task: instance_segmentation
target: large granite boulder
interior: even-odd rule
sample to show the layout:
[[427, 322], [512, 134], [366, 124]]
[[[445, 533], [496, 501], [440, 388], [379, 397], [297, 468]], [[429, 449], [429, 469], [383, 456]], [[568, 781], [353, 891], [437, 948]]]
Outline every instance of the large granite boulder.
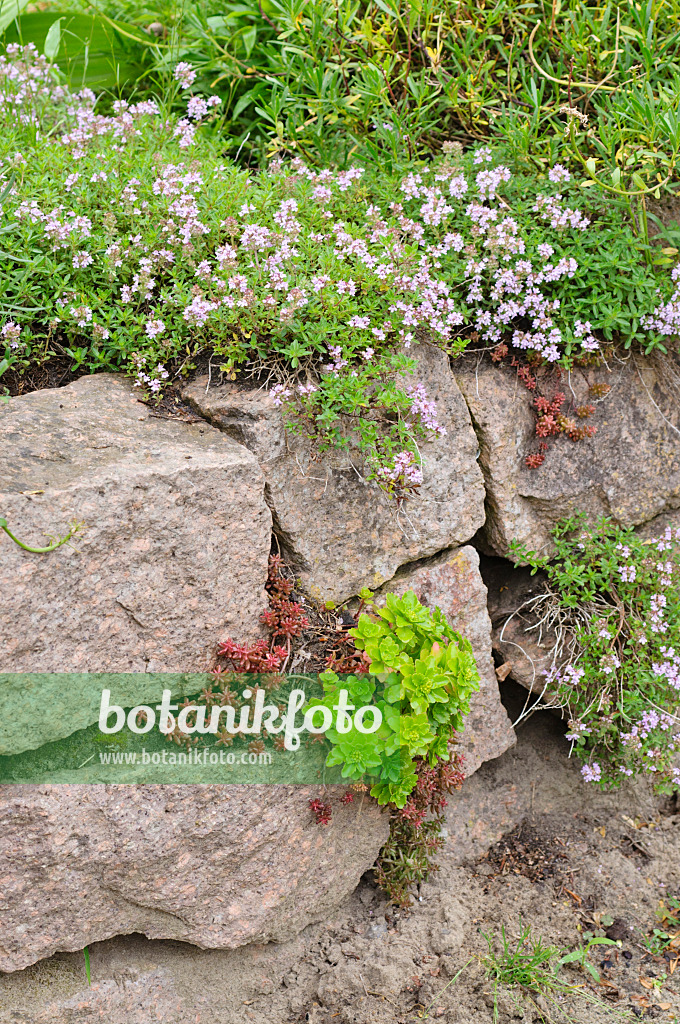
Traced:
[[181, 940], [205, 948], [231, 949], [253, 942], [283, 941], [330, 912], [355, 888], [363, 872], [371, 866], [388, 835], [388, 818], [370, 798], [344, 805], [335, 799], [331, 824], [318, 826], [307, 803], [319, 794], [318, 786], [183, 786], [5, 786], [0, 801], [0, 971], [18, 970], [58, 951], [79, 950], [91, 942], [126, 933], [141, 933], [149, 937]]
[[439, 607], [453, 627], [471, 641], [480, 677], [480, 689], [473, 695], [470, 713], [466, 719], [460, 745], [466, 775], [471, 775], [486, 761], [499, 757], [517, 741], [507, 713], [502, 705], [492, 656], [491, 625], [487, 608], [487, 591], [479, 571], [479, 556], [471, 545], [447, 551], [421, 565], [404, 567], [378, 593], [378, 598], [389, 591], [400, 595], [411, 589], [426, 607]]
[[484, 522], [484, 494], [482, 474], [477, 464], [478, 446], [464, 400], [452, 376], [447, 355], [435, 347], [424, 343], [415, 350], [419, 365], [415, 378], [422, 381], [437, 407], [438, 420], [447, 430], [446, 436], [422, 446], [424, 481], [421, 491], [400, 509], [375, 486], [365, 482], [355, 454], [339, 453], [315, 459], [308, 440], [286, 431], [281, 411], [275, 406], [265, 390], [245, 390], [237, 384], [209, 386], [206, 376], [185, 387], [182, 397], [206, 419], [252, 451], [266, 477], [266, 493], [282, 548], [298, 570], [308, 592], [317, 599], [340, 601], [356, 594], [362, 586], [377, 587], [392, 577], [399, 566], [469, 540]]
[[21, 540], [39, 547], [47, 534], [65, 533], [70, 520], [84, 521], [85, 529], [68, 544], [49, 554], [28, 554], [0, 532], [0, 585], [4, 597], [0, 665], [3, 671], [198, 671], [205, 667], [216, 641], [228, 635], [250, 639], [260, 634], [259, 616], [266, 606], [264, 590], [271, 539], [271, 514], [264, 498], [264, 478], [249, 450], [208, 424], [158, 418], [139, 398], [130, 382], [113, 374], [81, 378], [65, 388], [40, 391], [0, 404], [0, 513]]
[[[550, 548], [550, 530], [559, 518], [581, 510], [591, 517], [607, 514], [623, 525], [638, 525], [680, 506], [680, 361], [671, 357], [646, 358], [632, 353], [626, 362], [614, 361], [607, 367], [578, 369], [558, 382], [538, 379], [549, 399], [557, 389], [565, 393], [574, 407], [595, 403], [596, 413], [586, 421], [598, 430], [591, 439], [572, 441], [564, 435], [551, 439], [545, 462], [537, 470], [526, 467], [525, 456], [537, 448], [532, 398], [511, 367], [493, 365], [490, 360], [461, 360], [453, 364], [456, 380], [468, 404], [481, 449], [480, 461], [485, 476], [487, 519], [480, 540], [489, 553], [506, 554], [513, 539], [543, 553]], [[612, 389], [604, 398], [598, 398], [598, 384]]]

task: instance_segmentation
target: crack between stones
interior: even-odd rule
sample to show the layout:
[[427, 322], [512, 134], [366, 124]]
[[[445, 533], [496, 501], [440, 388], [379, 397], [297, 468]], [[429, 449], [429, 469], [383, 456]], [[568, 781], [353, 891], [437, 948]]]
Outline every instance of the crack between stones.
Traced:
[[307, 571], [311, 568], [306, 559], [296, 550], [294, 542], [290, 535], [282, 526], [272, 498], [269, 484], [265, 481], [264, 492], [264, 497], [272, 517], [272, 549], [281, 554], [286, 562], [296, 572]]
[[494, 507], [491, 484], [491, 474], [484, 460], [488, 461], [489, 450], [483, 439], [483, 432], [482, 428], [476, 419], [472, 409], [463, 390], [459, 388], [461, 394], [468, 410], [471, 422], [478, 444], [478, 452], [477, 461], [482, 473], [484, 485], [484, 498], [485, 522], [479, 528], [470, 542], [479, 553], [488, 554], [495, 552], [488, 538], [492, 523], [499, 522], [498, 510]]

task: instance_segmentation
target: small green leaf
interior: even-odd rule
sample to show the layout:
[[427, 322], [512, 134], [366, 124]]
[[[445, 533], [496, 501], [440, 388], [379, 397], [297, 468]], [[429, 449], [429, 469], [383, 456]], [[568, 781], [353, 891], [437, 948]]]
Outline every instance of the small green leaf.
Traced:
[[584, 967], [593, 978], [598, 984], [600, 980], [600, 975], [594, 966], [588, 962], [584, 962]]
[[58, 53], [61, 42], [61, 24], [62, 18], [59, 18], [51, 25], [46, 36], [43, 51], [45, 56], [50, 62], [54, 61]]
[[257, 26], [252, 26], [243, 32], [242, 37], [241, 37], [245, 46], [246, 56], [249, 57], [255, 45], [257, 38]]

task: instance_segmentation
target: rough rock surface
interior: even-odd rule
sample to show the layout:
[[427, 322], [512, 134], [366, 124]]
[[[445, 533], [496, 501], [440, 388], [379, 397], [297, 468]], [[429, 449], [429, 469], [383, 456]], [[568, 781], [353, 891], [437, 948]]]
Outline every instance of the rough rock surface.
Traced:
[[668, 529], [674, 532], [680, 530], [680, 508], [672, 511], [664, 513], [645, 523], [636, 531], [645, 539], [653, 539], [662, 538]]
[[[487, 519], [481, 538], [489, 553], [506, 554], [513, 538], [541, 552], [550, 549], [550, 529], [559, 518], [580, 510], [593, 517], [606, 513], [623, 525], [637, 525], [680, 506], [680, 367], [677, 360], [631, 355], [626, 363], [612, 362], [610, 368], [576, 370], [559, 382], [542, 382], [542, 391], [550, 398], [558, 389], [568, 394], [574, 406], [596, 404], [596, 413], [587, 422], [598, 428], [594, 438], [573, 442], [563, 435], [551, 440], [545, 463], [537, 469], [526, 468], [525, 455], [537, 449], [530, 395], [510, 367], [493, 366], [490, 361], [461, 361], [454, 365], [455, 377], [466, 399], [479, 440], [487, 495]], [[602, 400], [593, 397], [593, 384], [608, 384], [612, 391]]]
[[540, 616], [532, 613], [536, 600], [544, 591], [544, 574], [540, 573], [532, 576], [529, 567], [518, 567], [513, 570], [505, 559], [482, 557], [482, 574], [488, 593], [488, 610], [492, 627], [492, 645], [498, 661], [501, 678], [511, 678], [532, 692], [542, 693], [545, 683], [545, 674], [552, 667], [554, 659], [553, 652], [557, 639], [553, 631], [536, 628]]
[[469, 639], [473, 648], [480, 677], [480, 689], [472, 698], [470, 711], [461, 740], [461, 750], [465, 758], [465, 771], [468, 776], [476, 771], [483, 762], [499, 757], [517, 741], [509, 718], [501, 702], [491, 651], [491, 625], [486, 603], [487, 591], [479, 571], [479, 555], [470, 545], [449, 552], [420, 566], [406, 566], [380, 591], [401, 594], [408, 590], [413, 590], [422, 604], [431, 607], [437, 606], [443, 611], [451, 625]]
[[362, 873], [371, 866], [387, 837], [388, 817], [369, 799], [344, 806], [334, 800], [332, 823], [318, 827], [308, 808], [309, 797], [318, 795], [318, 787], [270, 786], [27, 786], [5, 787], [0, 800], [0, 972], [20, 969], [59, 950], [79, 950], [91, 942], [135, 931], [150, 937], [182, 940], [206, 948], [234, 948], [252, 942], [283, 941], [331, 911], [354, 889]]
[[258, 635], [271, 533], [271, 515], [264, 499], [264, 479], [251, 453], [206, 423], [194, 424], [159, 417], [141, 403], [129, 382], [112, 374], [85, 377], [64, 388], [35, 392], [0, 405], [0, 510], [19, 539], [40, 547], [46, 534], [64, 533], [71, 520], [85, 521], [85, 532], [51, 554], [29, 554], [0, 533], [0, 587], [5, 597], [0, 662], [3, 671], [201, 671], [215, 641], [229, 634], [245, 637]]
[[264, 391], [246, 391], [231, 383], [207, 388], [208, 378], [200, 378], [186, 388], [182, 396], [209, 421], [249, 448], [255, 455], [265, 475], [267, 499], [272, 509], [275, 529], [287, 555], [293, 559], [312, 597], [340, 601], [357, 593], [362, 586], [377, 587], [392, 577], [398, 566], [468, 541], [484, 521], [484, 498], [482, 474], [476, 462], [478, 446], [462, 396], [449, 369], [448, 357], [434, 346], [423, 344], [414, 351], [420, 363], [415, 377], [424, 383], [430, 397], [436, 401], [439, 422], [447, 428], [447, 436], [422, 446], [425, 482], [418, 496], [407, 501], [401, 511], [375, 486], [365, 483], [355, 458], [339, 453], [315, 460], [308, 441], [285, 431], [282, 415]]

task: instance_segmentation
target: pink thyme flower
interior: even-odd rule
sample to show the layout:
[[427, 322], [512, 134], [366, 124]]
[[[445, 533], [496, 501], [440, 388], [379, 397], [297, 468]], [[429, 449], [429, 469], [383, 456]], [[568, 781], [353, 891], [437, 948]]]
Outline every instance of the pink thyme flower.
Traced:
[[92, 257], [87, 251], [78, 251], [73, 257], [72, 264], [75, 269], [82, 269], [90, 265], [94, 262]]
[[586, 782], [596, 782], [601, 780], [601, 766], [596, 762], [594, 762], [590, 765], [584, 765], [581, 770], [581, 774]]
[[199, 120], [207, 114], [208, 110], [208, 105], [205, 99], [199, 96], [193, 96], [188, 100], [187, 107], [187, 116], [194, 120]]
[[196, 78], [196, 72], [190, 63], [186, 62], [179, 62], [176, 66], [174, 72], [174, 78], [179, 82], [181, 87], [183, 90], [188, 88], [192, 85]]
[[565, 182], [569, 182], [571, 177], [570, 173], [562, 164], [557, 164], [549, 170], [548, 175], [549, 180], [554, 183]]
[[145, 331], [148, 337], [152, 339], [156, 338], [159, 335], [164, 332], [165, 326], [162, 320], [158, 319], [148, 320], [145, 326]]

